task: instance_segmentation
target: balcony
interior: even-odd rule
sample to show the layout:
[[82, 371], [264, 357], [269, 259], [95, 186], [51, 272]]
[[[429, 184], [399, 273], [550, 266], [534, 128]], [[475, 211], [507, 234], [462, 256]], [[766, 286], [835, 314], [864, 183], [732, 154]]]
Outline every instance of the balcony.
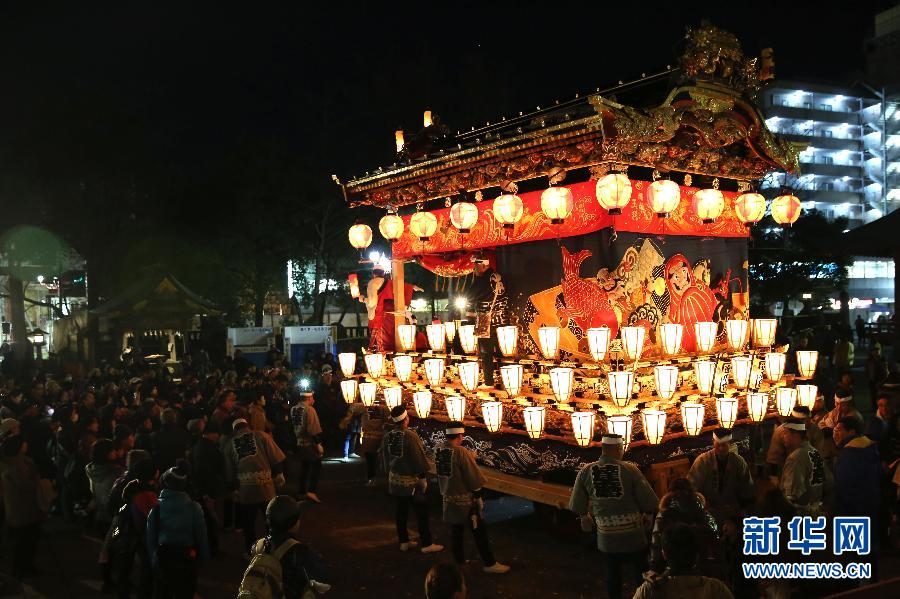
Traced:
[[813, 133], [807, 134], [780, 132], [781, 135], [790, 141], [806, 143], [813, 147], [832, 150], [862, 151], [862, 142], [857, 139], [847, 139], [831, 137], [818, 136]]
[[789, 106], [773, 105], [765, 109], [766, 118], [776, 117], [801, 120], [805, 121], [809, 120], [834, 124], [845, 123], [852, 125], [860, 125], [860, 120], [858, 114], [853, 112], [837, 112], [824, 110], [813, 108], [801, 108]]
[[847, 177], [859, 179], [863, 177], [863, 170], [861, 166], [844, 165], [836, 164], [806, 163], [801, 163], [800, 168], [802, 174], [811, 174], [828, 177]]

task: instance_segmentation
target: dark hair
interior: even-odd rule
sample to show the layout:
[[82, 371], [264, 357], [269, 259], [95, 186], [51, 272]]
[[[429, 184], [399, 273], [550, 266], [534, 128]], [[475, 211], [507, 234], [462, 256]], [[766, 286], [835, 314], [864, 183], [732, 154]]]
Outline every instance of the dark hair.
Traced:
[[105, 464], [110, 462], [109, 455], [114, 449], [113, 441], [102, 437], [94, 442], [91, 449], [91, 461], [95, 464]]
[[662, 544], [666, 559], [672, 568], [678, 570], [687, 570], [696, 566], [699, 554], [699, 545], [696, 533], [691, 526], [680, 523], [676, 523], [666, 529], [663, 533]]
[[137, 480], [144, 481], [144, 482], [152, 480], [155, 476], [157, 472], [157, 468], [152, 459], [147, 458], [143, 458], [134, 463], [132, 470]]
[[396, 418], [406, 413], [406, 409], [404, 405], [399, 405], [392, 408], [390, 412], [391, 419]]
[[5, 457], [14, 457], [19, 454], [22, 446], [25, 442], [25, 440], [21, 434], [8, 436], [2, 443], [2, 452]]
[[802, 406], [797, 406], [793, 408], [793, 412], [802, 413], [807, 417], [811, 414], [809, 407], [801, 405]]
[[840, 419], [839, 423], [847, 430], [851, 430], [857, 435], [863, 432], [863, 426], [861, 421], [857, 418], [853, 416], [847, 416], [841, 419]]
[[427, 573], [425, 581], [425, 595], [427, 599], [451, 599], [457, 593], [463, 590], [464, 584], [464, 578], [458, 566], [452, 563], [447, 562], [434, 565]]

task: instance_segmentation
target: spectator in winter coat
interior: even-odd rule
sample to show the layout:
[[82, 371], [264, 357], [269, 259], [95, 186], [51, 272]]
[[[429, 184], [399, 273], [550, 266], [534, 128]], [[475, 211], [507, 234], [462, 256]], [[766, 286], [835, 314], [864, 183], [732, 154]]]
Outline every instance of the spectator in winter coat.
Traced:
[[853, 417], [845, 417], [838, 422], [833, 431], [833, 436], [838, 449], [835, 465], [834, 497], [834, 516], [870, 516], [873, 522], [877, 521], [880, 498], [881, 465], [877, 445], [862, 433], [862, 422]]
[[93, 444], [91, 461], [85, 468], [86, 474], [89, 480], [91, 492], [95, 509], [94, 516], [97, 529], [102, 534], [107, 531], [112, 519], [108, 506], [113, 485], [122, 473], [114, 459], [114, 446], [112, 441], [108, 439], [99, 439]]
[[2, 445], [2, 451], [5, 468], [2, 475], [3, 499], [8, 532], [13, 551], [13, 576], [20, 580], [26, 576], [38, 574], [33, 564], [41, 531], [41, 526], [44, 516], [38, 506], [38, 489], [40, 477], [34, 462], [26, 456], [27, 444], [21, 434], [6, 438]]
[[145, 532], [149, 513], [158, 503], [155, 487], [157, 472], [153, 460], [147, 459], [138, 461], [134, 466], [133, 471], [142, 475], [127, 484], [123, 491], [123, 505], [117, 518], [127, 518], [127, 528], [131, 531], [124, 543], [114, 543], [115, 557], [113, 561], [118, 572], [117, 587], [119, 599], [129, 599], [131, 595], [131, 578], [135, 557], [138, 557], [140, 565], [140, 576], [139, 595], [140, 599], [149, 599], [153, 594], [153, 569], [147, 549]]
[[160, 480], [162, 490], [159, 497], [159, 503], [150, 513], [147, 524], [147, 550], [156, 575], [156, 598], [161, 599], [171, 599], [192, 598], [196, 592], [198, 568], [199, 563], [208, 558], [207, 532], [203, 513], [199, 504], [191, 499], [188, 493], [188, 465], [182, 461], [180, 465], [165, 471]]
[[201, 437], [192, 448], [190, 460], [192, 467], [192, 484], [195, 495], [203, 509], [206, 522], [209, 546], [211, 555], [215, 556], [218, 552], [218, 529], [219, 525], [216, 513], [216, 503], [227, 494], [227, 473], [224, 455], [219, 444], [220, 434], [218, 427], [212, 420], [206, 426]]
[[177, 413], [174, 409], [168, 408], [161, 413], [161, 428], [153, 436], [153, 452], [159, 472], [163, 472], [174, 466], [178, 460], [186, 458], [190, 445], [190, 436], [185, 427], [179, 426]]

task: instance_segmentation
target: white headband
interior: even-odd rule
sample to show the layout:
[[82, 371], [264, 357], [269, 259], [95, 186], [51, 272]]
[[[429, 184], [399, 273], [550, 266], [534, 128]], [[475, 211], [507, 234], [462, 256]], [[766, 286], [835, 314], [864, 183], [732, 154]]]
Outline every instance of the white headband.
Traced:
[[853, 397], [852, 396], [840, 397], [835, 396], [835, 399], [836, 403], [846, 403], [852, 401]]
[[398, 423], [403, 421], [408, 417], [408, 413], [405, 409], [403, 413], [398, 415], [399, 416], [392, 417], [392, 421], [396, 423]]
[[802, 423], [789, 422], [782, 425], [784, 427], [792, 430], [804, 432], [807, 430], [806, 425]]
[[725, 434], [721, 437], [717, 436], [715, 432], [714, 431], [713, 436], [713, 437], [715, 441], [721, 443], [726, 442], [730, 442], [732, 439], [732, 434], [728, 433], [729, 434]]
[[463, 434], [465, 431], [464, 427], [456, 427], [454, 428], [449, 428], [445, 429], [445, 434], [450, 435], [452, 435]]
[[604, 435], [602, 438], [602, 444], [619, 445], [623, 445], [625, 440], [620, 436], [610, 436]]

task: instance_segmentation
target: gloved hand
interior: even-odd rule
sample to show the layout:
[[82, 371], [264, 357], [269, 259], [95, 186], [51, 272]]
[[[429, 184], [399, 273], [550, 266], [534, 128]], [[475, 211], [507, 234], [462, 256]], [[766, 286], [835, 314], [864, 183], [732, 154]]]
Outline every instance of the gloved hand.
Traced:
[[324, 455], [324, 449], [323, 445], [320, 443], [316, 445], [316, 454], [318, 458], [322, 458]]
[[428, 482], [427, 478], [419, 478], [416, 483], [415, 488], [415, 492], [425, 495], [427, 491], [428, 486]]
[[275, 476], [273, 480], [275, 487], [280, 489], [285, 486], [286, 482], [285, 477], [283, 473], [280, 473]]
[[590, 514], [583, 514], [580, 519], [580, 523], [581, 529], [585, 532], [590, 532], [593, 528], [594, 523], [592, 518]]

